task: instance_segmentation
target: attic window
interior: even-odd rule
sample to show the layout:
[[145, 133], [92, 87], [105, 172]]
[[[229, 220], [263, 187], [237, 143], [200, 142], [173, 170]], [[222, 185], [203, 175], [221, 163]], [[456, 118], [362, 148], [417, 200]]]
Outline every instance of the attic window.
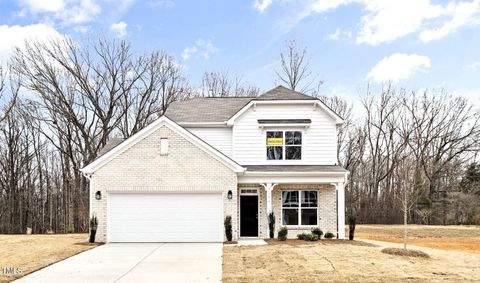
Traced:
[[168, 138], [161, 138], [160, 141], [160, 155], [166, 155], [168, 154], [169, 146], [169, 142]]

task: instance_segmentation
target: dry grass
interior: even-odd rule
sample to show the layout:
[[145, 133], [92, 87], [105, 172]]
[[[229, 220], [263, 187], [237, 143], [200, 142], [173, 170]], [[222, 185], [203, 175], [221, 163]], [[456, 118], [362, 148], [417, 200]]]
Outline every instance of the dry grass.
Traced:
[[[480, 226], [446, 226], [412, 225], [408, 225], [408, 229], [409, 239], [408, 243], [413, 245], [439, 249], [469, 252], [476, 253], [480, 253]], [[355, 237], [361, 239], [366, 239], [398, 243], [403, 243], [403, 225], [357, 225], [355, 233]], [[347, 234], [348, 236], [348, 227]]]
[[294, 241], [278, 242], [273, 241], [263, 246], [248, 246], [224, 247], [223, 258], [223, 282], [235, 282], [403, 282], [480, 282], [480, 255], [468, 253], [436, 250], [428, 251], [432, 258], [404, 257], [382, 253], [383, 247], [373, 247], [358, 241], [352, 245], [350, 241], [322, 241], [315, 242]]
[[0, 282], [8, 282], [21, 277], [27, 274], [64, 259], [97, 246], [99, 244], [89, 244], [87, 241], [88, 234], [64, 234], [60, 235], [0, 235], [0, 268], [19, 268], [21, 269], [21, 274], [11, 275], [7, 275], [3, 274], [2, 269], [0, 269]]
[[422, 251], [418, 250], [407, 249], [397, 248], [385, 248], [381, 250], [382, 252], [387, 254], [403, 256], [414, 257], [418, 257], [429, 258], [429, 255], [426, 253]]

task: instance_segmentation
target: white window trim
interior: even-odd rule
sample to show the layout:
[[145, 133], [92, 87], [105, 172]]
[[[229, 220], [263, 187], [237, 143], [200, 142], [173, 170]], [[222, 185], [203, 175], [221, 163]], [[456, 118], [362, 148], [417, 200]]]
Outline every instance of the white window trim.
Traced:
[[[281, 226], [294, 229], [309, 229], [314, 228], [319, 226], [319, 197], [320, 193], [319, 190], [311, 189], [303, 189], [297, 190], [293, 189], [289, 189], [287, 190], [282, 190], [281, 192], [280, 207], [280, 220]], [[304, 191], [313, 191], [317, 192], [317, 215], [316, 220], [317, 224], [313, 225], [301, 225], [301, 192]], [[285, 209], [298, 209], [298, 225], [284, 225], [283, 222], [283, 192], [293, 192], [296, 191], [299, 193], [299, 206], [297, 207], [285, 207]], [[316, 209], [314, 208], [304, 208], [307, 209]]]
[[[289, 163], [289, 162], [293, 163], [300, 162], [303, 160], [304, 156], [304, 142], [305, 132], [304, 130], [296, 129], [274, 129], [268, 128], [270, 129], [265, 129], [264, 134], [264, 160], [267, 162], [278, 163], [276, 162], [285, 163]], [[267, 156], [267, 149], [268, 145], [266, 143], [267, 137], [267, 133], [270, 132], [283, 132], [283, 137], [284, 143], [282, 146], [282, 159], [268, 159]], [[298, 145], [286, 145], [285, 142], [286, 138], [285, 137], [285, 132], [288, 132], [300, 132], [302, 136], [302, 144]], [[301, 158], [299, 159], [286, 159], [286, 146], [296, 146], [301, 148]]]

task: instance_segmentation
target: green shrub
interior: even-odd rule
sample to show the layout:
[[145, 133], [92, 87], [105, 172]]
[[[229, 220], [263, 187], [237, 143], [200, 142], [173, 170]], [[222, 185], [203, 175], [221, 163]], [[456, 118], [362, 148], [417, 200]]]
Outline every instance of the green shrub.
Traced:
[[274, 238], [275, 222], [275, 216], [273, 212], [270, 212], [268, 216], [269, 233], [269, 237], [272, 239]]
[[288, 231], [286, 227], [282, 227], [282, 229], [281, 227], [278, 233], [278, 239], [282, 241], [285, 241], [287, 238]]
[[98, 220], [95, 214], [90, 218], [89, 242], [92, 243], [94, 243], [95, 242], [96, 232], [98, 225]]
[[231, 216], [226, 216], [224, 221], [225, 233], [226, 237], [228, 241], [232, 241], [232, 229]]
[[65, 228], [65, 232], [68, 233], [73, 233], [74, 231], [74, 226], [70, 225], [66, 225]]
[[305, 233], [300, 233], [302, 234], [298, 234], [297, 237], [298, 240], [305, 240], [305, 236], [308, 234]]
[[324, 237], [327, 239], [330, 239], [334, 238], [334, 234], [330, 232], [326, 232], [328, 233], [325, 233]]
[[317, 235], [318, 237], [319, 240], [323, 234], [323, 232], [320, 228], [316, 227], [312, 229], [311, 233]]
[[305, 233], [304, 240], [309, 241], [318, 241], [319, 239], [318, 235], [316, 234], [306, 234]]

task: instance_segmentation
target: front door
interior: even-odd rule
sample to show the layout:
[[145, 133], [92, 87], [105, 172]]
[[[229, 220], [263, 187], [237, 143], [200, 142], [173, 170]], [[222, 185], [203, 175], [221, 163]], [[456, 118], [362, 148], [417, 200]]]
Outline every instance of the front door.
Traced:
[[240, 197], [240, 237], [258, 237], [258, 195], [244, 195]]

